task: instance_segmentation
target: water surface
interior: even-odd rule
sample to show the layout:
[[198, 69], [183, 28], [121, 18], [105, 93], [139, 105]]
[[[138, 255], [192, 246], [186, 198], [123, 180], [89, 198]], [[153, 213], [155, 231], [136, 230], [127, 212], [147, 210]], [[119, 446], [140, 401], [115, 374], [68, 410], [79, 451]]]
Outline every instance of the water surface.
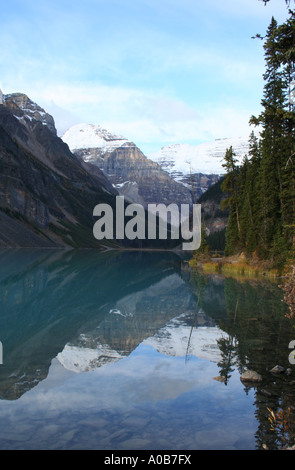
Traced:
[[[0, 449], [45, 449], [164, 450], [259, 449], [265, 444], [274, 450], [282, 446], [281, 436], [270, 429], [267, 408], [275, 409], [293, 407], [295, 393], [294, 370], [288, 361], [289, 341], [295, 338], [294, 328], [284, 316], [286, 310], [280, 289], [273, 283], [208, 276], [192, 273], [186, 261], [171, 253], [98, 253], [94, 251], [51, 251], [11, 250], [0, 254], [0, 338], [3, 348], [3, 363], [0, 367]], [[262, 383], [254, 387], [245, 386], [239, 376], [247, 368], [257, 370], [263, 377]], [[290, 369], [290, 374], [272, 375], [269, 370], [277, 364]]]

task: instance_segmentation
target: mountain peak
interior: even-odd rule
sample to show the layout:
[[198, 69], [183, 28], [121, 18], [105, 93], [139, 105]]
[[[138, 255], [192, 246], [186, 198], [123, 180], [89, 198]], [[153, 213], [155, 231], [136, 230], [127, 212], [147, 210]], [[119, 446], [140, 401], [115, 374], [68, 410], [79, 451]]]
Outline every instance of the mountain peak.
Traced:
[[240, 163], [245, 154], [247, 154], [249, 149], [248, 137], [240, 136], [242, 137], [216, 139], [212, 142], [207, 142], [196, 145], [191, 145], [187, 143], [179, 144], [172, 144], [161, 148], [161, 150], [150, 155], [149, 158], [157, 163], [177, 180], [181, 180], [182, 176], [192, 173], [214, 174], [221, 175], [225, 172], [222, 165], [227, 148], [232, 146]]
[[130, 143], [126, 138], [120, 135], [116, 135], [105, 129], [99, 125], [81, 123], [71, 127], [71, 128], [66, 131], [62, 137], [63, 141], [68, 144], [69, 147], [72, 151], [81, 149], [100, 148], [102, 153], [107, 153], [111, 152], [115, 149], [124, 145]]
[[55, 124], [53, 117], [49, 114], [41, 107], [30, 99], [26, 94], [17, 92], [10, 94], [4, 95], [5, 101], [5, 105], [10, 108], [12, 112], [16, 117], [21, 118], [25, 117], [31, 121], [33, 120], [38, 121], [47, 126], [54, 135], [57, 135]]

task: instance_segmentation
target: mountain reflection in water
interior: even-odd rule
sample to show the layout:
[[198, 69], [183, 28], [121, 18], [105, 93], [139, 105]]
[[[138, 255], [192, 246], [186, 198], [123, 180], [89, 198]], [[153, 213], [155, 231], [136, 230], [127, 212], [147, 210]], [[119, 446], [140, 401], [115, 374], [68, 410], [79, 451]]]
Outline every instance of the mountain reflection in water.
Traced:
[[[125, 434], [116, 435], [113, 421], [106, 413], [104, 400], [112, 402], [111, 409], [115, 410], [124, 399], [124, 393], [133, 397], [132, 422], [144, 423], [143, 410], [138, 411], [136, 403], [157, 403], [156, 415], [165, 416], [164, 399], [174, 400], [179, 412], [190, 405], [182, 402], [193, 395], [207, 412], [207, 420], [212, 412], [212, 403], [205, 404], [202, 388], [208, 398], [213, 389], [220, 399], [230, 401], [234, 395], [244, 410], [255, 403], [257, 414], [249, 416], [249, 434], [243, 438], [232, 436], [230, 442], [220, 440], [220, 424], [217, 419], [220, 408], [216, 407], [217, 428], [206, 428], [206, 417], [200, 418], [192, 440], [180, 437], [178, 447], [172, 438], [158, 438], [158, 448], [243, 448], [260, 447], [265, 441], [265, 434], [270, 435], [268, 445], [276, 446], [276, 440], [267, 427], [267, 407], [274, 409], [286, 397], [294, 397], [293, 370], [291, 375], [273, 379], [268, 370], [278, 363], [288, 368], [288, 345], [293, 333], [290, 323], [284, 316], [285, 306], [281, 301], [281, 291], [275, 284], [250, 281], [241, 282], [216, 276], [204, 276], [191, 272], [186, 261], [174, 253], [130, 252], [60, 251], [13, 250], [0, 253], [0, 337], [3, 347], [3, 363], [0, 367], [0, 416], [5, 424], [10, 402], [22, 408], [19, 417], [10, 422], [10, 432], [0, 434], [0, 448], [121, 448], [156, 448], [146, 428], [144, 438], [138, 436], [139, 428], [132, 433], [127, 425]], [[73, 426], [74, 412], [67, 425], [62, 426], [56, 416], [54, 423], [57, 433], [69, 436], [62, 445], [58, 439], [39, 441], [25, 440], [29, 429], [36, 435], [35, 424], [28, 425], [32, 417], [21, 404], [56, 386], [56, 379], [71, 403], [71, 394], [67, 387], [74, 383], [76, 388], [75, 396], [85, 397], [89, 404], [103, 400], [96, 423], [97, 431], [92, 441], [83, 442], [89, 430], [82, 431], [81, 424]], [[245, 368], [257, 370], [263, 377], [263, 384], [252, 389], [240, 383], [239, 376]], [[91, 411], [85, 409], [86, 416], [78, 422], [88, 422], [93, 433], [95, 428]], [[16, 427], [21, 415], [26, 423], [24, 436]], [[100, 439], [102, 422], [108, 429], [111, 438]], [[244, 411], [234, 410], [240, 420], [241, 434], [245, 432], [245, 419], [238, 415]], [[100, 391], [98, 401], [95, 383], [99, 376], [91, 373], [100, 374]], [[114, 387], [103, 398], [111, 376]], [[53, 408], [61, 413], [63, 400], [58, 406], [55, 399]], [[51, 407], [48, 393], [48, 403], [44, 402], [42, 412]], [[212, 380], [214, 376], [220, 376], [222, 383]], [[154, 405], [147, 411], [149, 417]], [[178, 426], [186, 426], [185, 420]]]

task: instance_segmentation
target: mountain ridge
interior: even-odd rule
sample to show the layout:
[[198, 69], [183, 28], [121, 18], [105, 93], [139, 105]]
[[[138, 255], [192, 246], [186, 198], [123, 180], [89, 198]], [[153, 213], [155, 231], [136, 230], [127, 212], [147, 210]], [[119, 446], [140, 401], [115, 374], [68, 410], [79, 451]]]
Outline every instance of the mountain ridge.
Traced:
[[239, 136], [241, 137], [221, 138], [210, 142], [206, 142], [196, 145], [192, 145], [187, 143], [179, 144], [174, 144], [162, 147], [160, 150], [149, 155], [152, 160], [157, 162], [164, 169], [178, 181], [182, 181], [184, 176], [191, 174], [204, 174], [209, 175], [213, 174], [219, 176], [224, 175], [225, 171], [222, 165], [225, 154], [227, 149], [232, 146], [238, 160], [240, 164], [243, 157], [249, 150], [248, 136]]
[[[115, 167], [113, 159], [121, 158], [124, 152], [126, 158], [128, 152], [131, 160], [138, 159], [137, 167], [144, 161], [147, 167], [157, 169], [158, 174], [165, 175], [167, 181], [167, 175], [175, 182], [185, 187], [190, 193], [194, 192], [196, 200], [210, 187], [218, 181], [225, 171], [222, 165], [227, 148], [232, 146], [240, 163], [249, 150], [248, 137], [225, 138], [197, 145], [183, 144], [174, 144], [162, 147], [159, 151], [145, 156], [136, 145], [125, 137], [106, 130], [99, 125], [81, 123], [70, 128], [62, 135], [62, 139], [66, 142], [71, 150], [84, 161], [95, 165], [99, 167], [121, 194], [125, 195], [133, 201], [142, 203], [145, 199], [138, 185], [139, 174], [134, 174], [134, 171], [120, 173]], [[160, 202], [158, 201], [151, 201], [148, 197], [148, 202]], [[170, 202], [180, 202], [174, 201], [170, 197]], [[187, 197], [182, 202], [187, 202]], [[108, 160], [112, 163], [107, 164]], [[134, 156], [137, 151], [137, 157]]]
[[152, 203], [162, 203], [168, 205], [172, 203], [192, 205], [192, 197], [191, 188], [188, 188], [176, 181], [155, 162], [147, 158], [139, 148], [132, 142], [122, 136], [118, 136], [107, 131], [98, 125], [88, 124], [83, 123], [72, 127], [63, 134], [62, 138], [67, 144], [73, 153], [85, 162], [96, 166], [102, 171], [116, 189], [131, 202], [142, 204], [145, 208]]
[[[114, 205], [116, 190], [108, 183], [103, 174], [99, 175], [90, 174], [88, 169], [71, 153], [68, 147], [43, 120], [44, 115], [29, 116], [13, 99], [13, 95], [8, 95], [0, 107], [0, 213], [1, 221], [0, 246], [31, 246], [52, 247], [98, 246], [93, 237], [92, 230], [94, 222], [92, 212], [95, 205], [101, 201], [110, 203]], [[24, 94], [22, 99], [18, 93], [17, 97], [26, 106], [33, 103]], [[47, 121], [52, 124], [52, 120], [46, 117]]]
[[[78, 155], [72, 153], [67, 143], [57, 136], [53, 118], [24, 94], [6, 94], [0, 109], [0, 247], [90, 248], [106, 249], [111, 248], [151, 248], [172, 249], [181, 244], [181, 240], [163, 239], [148, 240], [147, 234], [143, 240], [137, 238], [130, 240], [124, 232], [122, 240], [103, 238], [98, 240], [93, 232], [97, 221], [94, 215], [94, 208], [100, 204], [106, 204], [116, 215], [118, 192], [106, 175], [93, 163], [85, 161]], [[130, 162], [129, 154], [126, 162], [125, 150], [133, 150], [134, 162], [145, 162], [146, 158], [133, 144], [117, 148], [110, 155], [109, 164], [124, 173]], [[148, 180], [145, 175], [146, 190], [152, 195], [158, 188], [159, 180]], [[166, 188], [168, 192], [174, 191], [166, 181]], [[105, 134], [106, 139], [110, 142], [112, 136]], [[135, 163], [132, 171], [139, 171]], [[157, 164], [150, 162], [153, 168], [158, 167]], [[165, 174], [165, 178], [173, 182], [169, 176]]]

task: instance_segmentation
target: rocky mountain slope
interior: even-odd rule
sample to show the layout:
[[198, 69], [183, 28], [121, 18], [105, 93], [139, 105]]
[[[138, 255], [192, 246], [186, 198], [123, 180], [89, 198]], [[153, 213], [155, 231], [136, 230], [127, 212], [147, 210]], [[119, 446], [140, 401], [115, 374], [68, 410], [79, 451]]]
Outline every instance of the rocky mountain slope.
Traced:
[[232, 146], [235, 153], [238, 163], [241, 163], [244, 156], [248, 154], [249, 148], [248, 136], [243, 137], [218, 139], [212, 142], [204, 143], [194, 146], [187, 144], [177, 144], [164, 147], [158, 152], [150, 155], [150, 158], [155, 161], [177, 181], [190, 187], [194, 187], [195, 194], [197, 195], [197, 202], [201, 204], [202, 210], [202, 217], [208, 238], [208, 242], [213, 250], [217, 249], [222, 251], [223, 240], [229, 214], [228, 210], [222, 210], [221, 205], [222, 201], [225, 197], [221, 189], [222, 178], [225, 172], [222, 165], [226, 150]]
[[98, 126], [87, 124], [82, 124], [71, 127], [62, 137], [63, 141], [67, 143], [72, 152], [83, 160], [84, 162], [93, 164], [97, 167], [105, 174], [116, 189], [130, 201], [139, 203], [146, 207], [151, 203], [162, 203], [167, 205], [171, 203], [182, 204], [192, 204], [192, 199], [191, 188], [188, 188], [176, 181], [156, 163], [148, 159], [134, 143], [129, 141], [121, 136], [114, 135]]
[[117, 192], [99, 170], [92, 172], [71, 153], [68, 147], [56, 134], [53, 118], [25, 95], [17, 93], [5, 96], [4, 104], [0, 108], [0, 246], [35, 246], [46, 247], [75, 246], [98, 246], [93, 236], [93, 207], [102, 201], [114, 205]]
[[154, 153], [148, 156], [151, 160], [156, 162], [176, 180], [190, 187], [193, 183], [198, 198], [224, 174], [224, 169], [222, 165], [226, 151], [231, 145], [235, 151], [237, 160], [241, 162], [245, 154], [247, 154], [249, 149], [248, 136], [243, 136], [236, 138], [231, 138], [217, 139], [213, 142], [203, 143], [199, 145], [181, 144], [176, 144], [163, 147], [160, 151]]
[[32, 121], [35, 120], [40, 122], [48, 127], [55, 136], [57, 133], [55, 126], [54, 118], [36, 103], [35, 103], [26, 95], [22, 93], [13, 93], [5, 95], [5, 100], [6, 104], [9, 108], [13, 110], [14, 115], [23, 121], [28, 120]]
[[[0, 247], [54, 247], [97, 248], [131, 246], [135, 248], [146, 247], [171, 248], [181, 243], [181, 240], [165, 241], [159, 240], [149, 241], [146, 234], [146, 240], [110, 240], [104, 239], [100, 241], [94, 237], [93, 230], [96, 219], [93, 215], [94, 207], [101, 203], [108, 204], [116, 214], [116, 198], [119, 194], [110, 181], [95, 163], [73, 154], [66, 143], [57, 136], [53, 117], [22, 93], [14, 93], [4, 96], [4, 102], [0, 106]], [[189, 190], [174, 182], [174, 186], [167, 184], [174, 181], [163, 171], [161, 177], [149, 180], [146, 171], [144, 179], [147, 194], [153, 195], [162, 179], [170, 196], [177, 185], [190, 197]], [[110, 153], [109, 165], [119, 171], [125, 178], [125, 170], [130, 168], [130, 159], [126, 164], [125, 153], [121, 154], [116, 142], [116, 149]], [[132, 155], [134, 161], [133, 172], [139, 171], [141, 161], [147, 160], [136, 147]], [[153, 168], [159, 168], [157, 164], [152, 163]], [[111, 139], [105, 134], [105, 140]]]
[[[152, 202], [177, 203], [186, 203], [191, 200], [192, 190], [197, 199], [214, 184], [216, 183], [224, 172], [222, 165], [226, 150], [232, 145], [239, 161], [248, 153], [248, 137], [217, 139], [213, 142], [205, 143], [195, 146], [187, 144], [176, 144], [163, 147], [160, 151], [147, 156], [142, 153], [138, 147], [123, 136], [113, 134], [98, 125], [86, 124], [80, 124], [70, 128], [62, 137], [72, 151], [84, 161], [93, 164], [102, 170], [119, 192], [131, 200], [145, 205]], [[180, 188], [179, 183], [185, 188]]]

